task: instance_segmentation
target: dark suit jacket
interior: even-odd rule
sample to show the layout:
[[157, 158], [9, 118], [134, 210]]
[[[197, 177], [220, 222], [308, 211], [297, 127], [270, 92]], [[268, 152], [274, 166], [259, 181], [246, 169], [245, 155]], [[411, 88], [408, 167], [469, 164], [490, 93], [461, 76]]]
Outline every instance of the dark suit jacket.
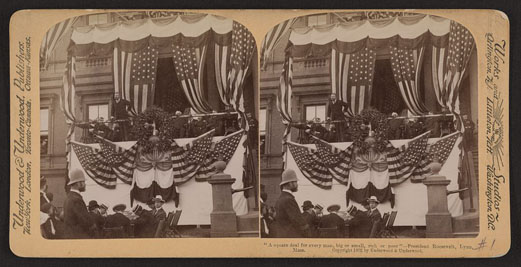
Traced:
[[309, 227], [306, 222], [300, 211], [299, 207], [293, 195], [287, 192], [282, 191], [280, 196], [276, 204], [276, 215], [275, 219], [276, 227], [275, 234], [277, 238], [298, 238], [305, 237], [309, 234], [307, 232]]
[[310, 228], [309, 233], [311, 236], [312, 237], [316, 237], [318, 233], [317, 230], [317, 228], [319, 221], [318, 217], [314, 213], [312, 214], [304, 211], [303, 213], [302, 211], [302, 215], [309, 226]]
[[331, 120], [343, 120], [345, 119], [344, 112], [347, 112], [349, 108], [349, 104], [343, 101], [337, 99], [334, 104], [331, 100], [330, 100], [327, 106], [327, 117], [331, 118]]
[[92, 219], [96, 225], [99, 231], [100, 230], [101, 230], [105, 223], [105, 219], [101, 214], [93, 212], [89, 212], [90, 215]]
[[136, 238], [137, 237], [148, 238], [154, 237], [155, 232], [157, 227], [157, 224], [151, 210], [143, 210], [138, 219], [136, 219], [135, 224], [135, 229], [134, 229]]
[[159, 208], [161, 209], [155, 211], [154, 214], [155, 221], [158, 222], [161, 220], [166, 220], [167, 215], [164, 209], [163, 208]]
[[120, 99], [119, 103], [118, 101], [117, 103], [113, 98], [112, 105], [111, 115], [115, 117], [115, 119], [127, 119], [129, 116], [127, 112], [131, 110], [131, 106], [130, 102], [124, 99]]
[[336, 227], [338, 232], [338, 237], [342, 237], [344, 232], [345, 222], [338, 214], [330, 213], [330, 214], [323, 216], [320, 220], [319, 227], [322, 228], [332, 228]]
[[105, 228], [123, 227], [123, 228], [127, 234], [130, 226], [130, 219], [129, 219], [124, 215], [120, 213], [116, 213], [111, 215], [107, 216], [105, 223]]
[[94, 223], [80, 194], [70, 191], [64, 204], [64, 222], [66, 226], [66, 237], [71, 239], [90, 238], [90, 230]]

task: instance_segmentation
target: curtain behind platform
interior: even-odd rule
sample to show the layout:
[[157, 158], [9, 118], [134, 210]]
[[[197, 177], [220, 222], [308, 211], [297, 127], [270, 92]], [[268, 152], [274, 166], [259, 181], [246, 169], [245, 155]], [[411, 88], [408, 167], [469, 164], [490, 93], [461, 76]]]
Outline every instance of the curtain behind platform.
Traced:
[[190, 107], [190, 104], [186, 98], [186, 97], [179, 81], [176, 75], [171, 75], [175, 70], [174, 64], [172, 58], [160, 58], [158, 61], [157, 77], [156, 86], [156, 90], [154, 102], [154, 105], [157, 106], [170, 113], [175, 113], [173, 112], [179, 111], [183, 112], [185, 109]]

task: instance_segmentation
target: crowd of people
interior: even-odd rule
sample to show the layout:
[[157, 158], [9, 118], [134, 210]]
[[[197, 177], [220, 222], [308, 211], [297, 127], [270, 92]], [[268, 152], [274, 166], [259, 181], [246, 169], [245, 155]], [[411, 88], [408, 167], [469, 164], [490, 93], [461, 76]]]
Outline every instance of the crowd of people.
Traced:
[[334, 204], [327, 207], [327, 214], [323, 213], [323, 207], [319, 204], [314, 204], [309, 200], [304, 201], [301, 207], [301, 211], [294, 197], [293, 193], [298, 191], [298, 181], [295, 171], [288, 169], [282, 173], [282, 182], [280, 183], [281, 193], [279, 198], [276, 203], [275, 207], [271, 207], [266, 204], [267, 198], [267, 194], [261, 192], [261, 236], [273, 238], [335, 238], [349, 237], [358, 238], [367, 238], [377, 232], [383, 227], [382, 222], [382, 216], [377, 207], [379, 203], [378, 199], [374, 196], [372, 196], [362, 203], [364, 209], [360, 210], [354, 206], [349, 206], [346, 212], [340, 211], [340, 205]]
[[70, 175], [70, 179], [68, 183], [70, 190], [65, 201], [63, 209], [60, 211], [52, 205], [53, 195], [48, 190], [47, 181], [43, 176], [40, 180], [40, 202], [41, 206], [40, 211], [40, 225], [42, 236], [47, 239], [78, 239], [101, 238], [123, 238], [127, 237], [148, 238], [154, 237], [160, 221], [166, 220], [167, 214], [162, 206], [165, 202], [160, 195], [150, 199], [146, 204], [148, 208], [144, 208], [138, 204], [131, 210], [127, 210], [126, 204], [117, 204], [112, 207], [112, 214], [107, 213], [109, 209], [105, 204], [100, 204], [95, 200], [90, 200], [87, 206], [80, 193], [86, 191], [85, 184], [85, 178], [83, 172], [79, 170], [73, 170]]

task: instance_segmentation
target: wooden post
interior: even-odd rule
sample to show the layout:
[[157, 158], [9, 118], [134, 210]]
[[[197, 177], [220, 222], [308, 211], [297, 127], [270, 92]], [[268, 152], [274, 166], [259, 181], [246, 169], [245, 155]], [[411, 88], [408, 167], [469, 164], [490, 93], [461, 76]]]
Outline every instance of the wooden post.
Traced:
[[423, 182], [427, 187], [428, 207], [428, 211], [426, 215], [426, 238], [449, 238], [453, 236], [452, 223], [452, 217], [448, 209], [447, 192], [446, 186], [451, 182], [445, 178], [447, 177], [438, 174], [441, 168], [441, 165], [436, 158], [430, 166], [432, 173], [432, 175], [425, 179]]
[[211, 237], [238, 237], [237, 226], [237, 217], [235, 211], [233, 210], [232, 193], [232, 189], [231, 185], [236, 181], [231, 176], [223, 173], [223, 172], [226, 167], [226, 163], [222, 161], [219, 161], [214, 165], [217, 170], [217, 174], [213, 175], [208, 181], [212, 186], [213, 209], [211, 213]]

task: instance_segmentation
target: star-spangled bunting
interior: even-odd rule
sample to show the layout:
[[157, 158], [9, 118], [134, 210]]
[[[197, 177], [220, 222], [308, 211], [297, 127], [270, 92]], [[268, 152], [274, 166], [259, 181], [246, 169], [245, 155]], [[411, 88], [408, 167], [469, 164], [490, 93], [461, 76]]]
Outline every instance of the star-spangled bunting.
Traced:
[[117, 179], [115, 174], [107, 160], [103, 156], [99, 150], [87, 145], [80, 144], [75, 142], [71, 142], [74, 151], [81, 165], [89, 177], [97, 183], [105, 188], [114, 189], [116, 186]]
[[109, 164], [118, 178], [124, 182], [128, 184], [132, 183], [133, 172], [135, 168], [135, 161], [137, 153], [137, 143], [128, 149], [125, 149], [107, 140], [102, 138], [98, 138], [100, 144], [101, 152], [104, 158]]
[[346, 185], [348, 184], [349, 175], [349, 171], [351, 167], [351, 162], [353, 151], [353, 146], [351, 145], [344, 150], [343, 151], [336, 147], [320, 139], [313, 137], [315, 143], [317, 148], [318, 155], [322, 160], [327, 169], [334, 179], [340, 183]]
[[287, 142], [288, 147], [298, 167], [304, 176], [311, 182], [317, 186], [324, 189], [330, 189], [332, 186], [332, 177], [327, 168], [318, 155], [315, 150], [310, 148], [290, 142]]
[[212, 140], [215, 130], [214, 129], [192, 141], [192, 145], [188, 145], [189, 152], [185, 160], [190, 164], [197, 164], [203, 161], [207, 156], [210, 152], [210, 149], [212, 145]]
[[212, 175], [216, 172], [214, 165], [217, 161], [223, 161], [227, 163], [231, 160], [244, 134], [244, 130], [240, 130], [225, 137], [216, 143], [212, 151], [208, 155], [201, 167], [196, 174], [196, 178], [206, 178]]

